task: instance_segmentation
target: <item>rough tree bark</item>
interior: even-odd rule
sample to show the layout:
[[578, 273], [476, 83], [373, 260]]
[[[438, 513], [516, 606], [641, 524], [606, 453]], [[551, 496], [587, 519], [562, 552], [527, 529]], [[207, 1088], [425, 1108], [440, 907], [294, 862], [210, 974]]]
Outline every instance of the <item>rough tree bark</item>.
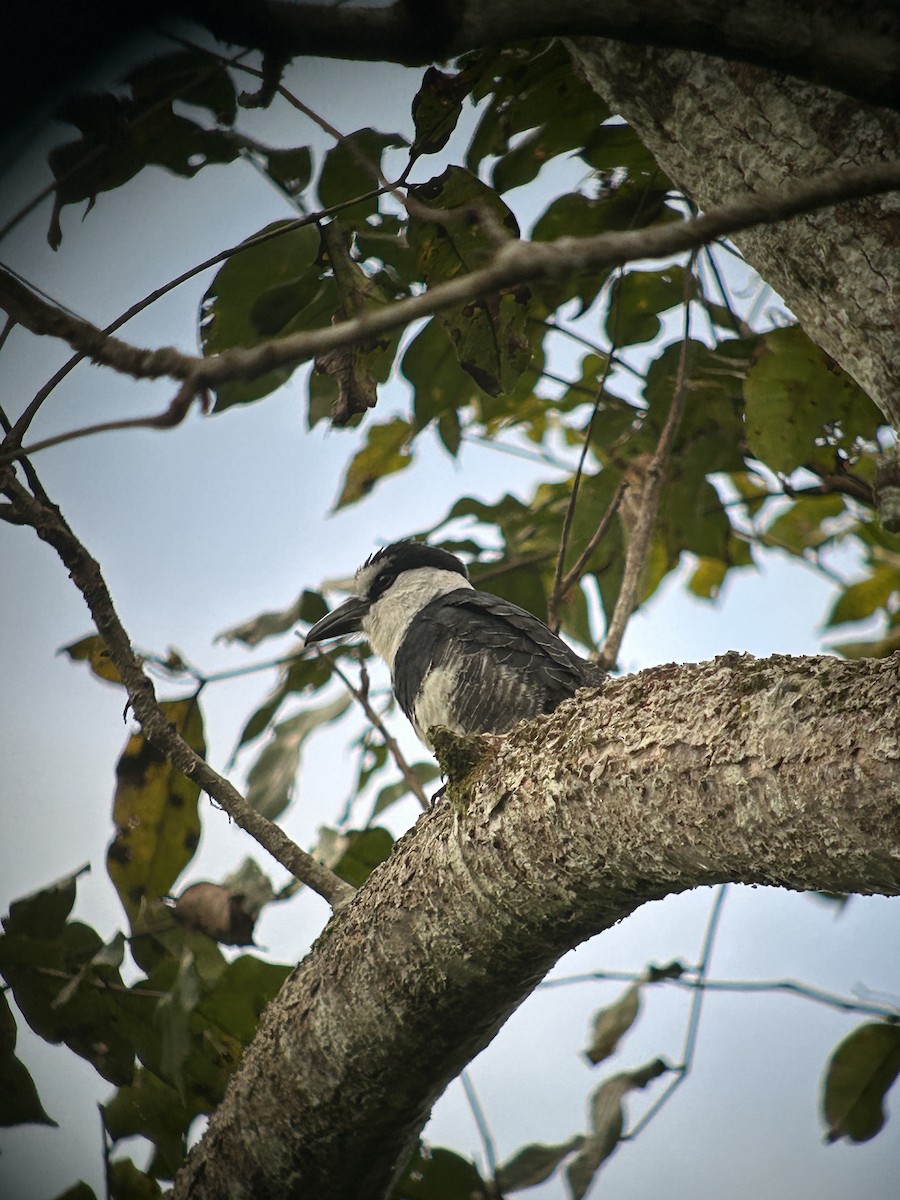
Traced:
[[[631, 124], [671, 178], [704, 208], [825, 169], [900, 159], [900, 114], [853, 101], [833, 91], [745, 64], [729, 63], [703, 55], [592, 39], [568, 43], [594, 89]], [[896, 429], [900, 429], [900, 356], [897, 352], [900, 321], [900, 198], [895, 192], [843, 208], [838, 220], [830, 209], [736, 236], [734, 240], [756, 271], [781, 295], [810, 335], [861, 384]]]
[[473, 739], [469, 770], [402, 840], [348, 908], [335, 917], [269, 1010], [225, 1099], [176, 1182], [176, 1198], [367, 1200], [383, 1196], [446, 1084], [483, 1047], [564, 951], [628, 915], [644, 902], [699, 885], [733, 881], [796, 888], [900, 894], [900, 728], [896, 719], [900, 658], [849, 663], [826, 657], [760, 660], [734, 654], [707, 664], [656, 668], [580, 695], [543, 722], [521, 725], [504, 739]]

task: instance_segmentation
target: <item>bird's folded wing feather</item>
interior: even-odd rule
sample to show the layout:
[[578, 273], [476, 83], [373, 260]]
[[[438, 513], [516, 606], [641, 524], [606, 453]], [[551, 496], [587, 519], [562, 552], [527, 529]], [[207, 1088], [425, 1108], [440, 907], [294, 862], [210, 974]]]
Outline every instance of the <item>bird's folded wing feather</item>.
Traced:
[[454, 711], [465, 714], [466, 731], [503, 732], [518, 721], [551, 711], [579, 688], [600, 682], [600, 672], [580, 657], [530, 613], [501, 598], [464, 588], [439, 597], [418, 614], [399, 649], [395, 666], [395, 689], [403, 711], [426, 733], [422, 717], [441, 708], [437, 693], [451, 698]]

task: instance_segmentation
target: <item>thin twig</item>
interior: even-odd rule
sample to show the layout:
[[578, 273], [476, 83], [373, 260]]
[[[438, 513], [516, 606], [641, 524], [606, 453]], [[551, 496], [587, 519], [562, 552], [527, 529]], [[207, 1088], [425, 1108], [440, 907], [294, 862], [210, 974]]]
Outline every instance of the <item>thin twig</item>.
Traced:
[[551, 599], [552, 609], [548, 604], [548, 610], [551, 614], [551, 627], [558, 631], [558, 604], [579, 581], [590, 559], [605, 535], [620, 506], [623, 497], [630, 484], [627, 477], [623, 476], [617, 485], [612, 497], [593, 534], [576, 561], [559, 583], [559, 594], [558, 598], [555, 590]]
[[497, 1162], [494, 1141], [485, 1114], [470, 1076], [468, 1072], [464, 1070], [460, 1076], [461, 1083], [481, 1140], [489, 1173], [492, 1179], [496, 1177], [497, 1171]]
[[415, 795], [424, 811], [429, 811], [430, 803], [418, 778], [403, 754], [396, 740], [388, 731], [380, 715], [370, 702], [366, 689], [356, 687], [336, 661], [318, 646], [314, 646], [318, 655], [341, 681], [353, 698], [362, 708], [370, 722], [379, 733], [411, 792]]
[[634, 1126], [620, 1137], [622, 1141], [635, 1139], [671, 1097], [687, 1077], [692, 1066], [704, 997], [703, 983], [705, 979], [721, 917], [722, 908], [729, 884], [723, 884], [718, 889], [711, 908], [697, 971], [697, 988], [692, 998], [681, 1063], [673, 1069], [675, 1075]]
[[[612, 356], [616, 348], [615, 329], [610, 350], [606, 357], [602, 374], [597, 387], [594, 403], [584, 436], [582, 447], [572, 484], [572, 489], [563, 524], [552, 590], [548, 603], [548, 626], [557, 633], [560, 625], [559, 610], [564, 593], [563, 574], [569, 538], [586, 458], [591, 445], [593, 428], [605, 394], [605, 389], [612, 367]], [[606, 513], [600, 522], [604, 533], [608, 525]], [[618, 273], [618, 279], [622, 278], [621, 268]], [[617, 305], [616, 320], [618, 315]]]
[[674, 390], [668, 415], [654, 453], [646, 469], [638, 501], [637, 518], [629, 537], [622, 580], [613, 613], [599, 658], [602, 665], [611, 668], [616, 664], [625, 629], [636, 605], [637, 589], [655, 528], [669, 461], [686, 403], [688, 370], [687, 361], [690, 337], [691, 299], [695, 255], [693, 254], [684, 275], [684, 322]]
[[[651, 980], [654, 986], [661, 985], [690, 990], [702, 989], [708, 992], [733, 993], [785, 993], [847, 1013], [860, 1013], [900, 1022], [900, 1013], [897, 1009], [843, 996], [794, 980], [755, 980], [696, 978], [696, 968], [685, 968], [684, 974], [678, 977], [667, 975]], [[627, 971], [599, 970], [544, 980], [538, 986], [538, 990], [596, 982], [648, 982], [646, 971]]]
[[237, 824], [258, 841], [287, 870], [326, 899], [336, 911], [348, 902], [356, 890], [295, 844], [279, 827], [252, 808], [228, 780], [217, 773], [180, 735], [159, 707], [151, 679], [146, 675], [117, 614], [99, 566], [73, 532], [57, 508], [34, 498], [8, 468], [0, 469], [0, 490], [12, 501], [27, 524], [56, 551], [87, 604], [98, 631], [129, 695], [129, 704], [148, 739], [163, 752], [172, 764], [211, 796]]

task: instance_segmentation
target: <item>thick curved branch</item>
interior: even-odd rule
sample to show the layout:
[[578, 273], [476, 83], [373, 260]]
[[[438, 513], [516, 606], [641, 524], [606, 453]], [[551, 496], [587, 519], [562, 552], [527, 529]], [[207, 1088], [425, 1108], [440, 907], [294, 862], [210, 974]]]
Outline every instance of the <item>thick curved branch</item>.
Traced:
[[270, 1007], [219, 1110], [176, 1181], [176, 1199], [313, 1196], [320, 1200], [372, 1200], [385, 1194], [444, 1087], [497, 1031], [564, 951], [626, 916], [644, 902], [693, 887], [731, 881], [787, 887], [900, 894], [900, 731], [896, 718], [900, 658], [846, 662], [831, 657], [758, 660], [734, 654], [707, 664], [659, 667], [581, 694], [541, 722], [520, 725], [505, 738], [465, 740], [476, 765], [465, 779], [450, 780], [445, 798], [404, 837], [319, 942]]
[[356, 890], [295, 844], [279, 827], [252, 808], [234, 787], [189, 746], [159, 708], [152, 682], [144, 672], [114, 607], [99, 566], [72, 531], [56, 507], [33, 498], [8, 468], [0, 470], [0, 491], [7, 495], [20, 523], [32, 526], [40, 538], [55, 549], [85, 600], [103, 641], [128, 693], [130, 706], [148, 739], [163, 752], [176, 768], [194, 781], [287, 870], [326, 899], [335, 910], [347, 903]]
[[189, 0], [182, 7], [223, 40], [261, 48], [276, 56], [315, 55], [368, 60], [386, 60], [416, 66], [458, 55], [469, 50], [552, 36], [595, 36], [632, 43], [691, 50], [764, 67], [832, 87], [871, 104], [900, 108], [900, 20], [895, 7], [883, 0], [864, 0], [849, 7], [838, 0], [802, 0], [787, 6], [779, 0], [738, 0], [725, 6], [717, 0], [607, 0], [600, 5], [593, 0], [483, 0], [478, 4], [455, 0], [407, 0], [384, 6], [279, 3], [251, 0], [223, 5], [217, 0]]
[[[206, 359], [166, 347], [148, 351], [103, 334], [96, 326], [53, 305], [25, 287], [15, 276], [0, 269], [0, 305], [12, 318], [35, 333], [60, 337], [95, 361], [137, 378], [170, 377], [181, 381], [196, 395], [227, 381], [253, 379], [276, 368], [300, 363], [314, 356], [392, 330], [439, 311], [500, 290], [546, 278], [599, 269], [639, 259], [666, 257], [694, 249], [754, 226], [773, 223], [853, 199], [900, 189], [900, 161], [822, 173], [788, 187], [761, 192], [712, 209], [700, 217], [672, 224], [582, 238], [564, 237], [548, 243], [511, 241], [502, 246], [487, 267], [439, 284], [420, 295], [408, 298], [323, 329], [297, 332], [248, 349], [237, 348]], [[122, 422], [123, 426], [170, 424], [173, 408], [183, 413], [184, 390], [163, 414]], [[75, 431], [23, 448], [26, 454], [86, 433]], [[19, 448], [13, 447], [8, 455], [16, 457]]]

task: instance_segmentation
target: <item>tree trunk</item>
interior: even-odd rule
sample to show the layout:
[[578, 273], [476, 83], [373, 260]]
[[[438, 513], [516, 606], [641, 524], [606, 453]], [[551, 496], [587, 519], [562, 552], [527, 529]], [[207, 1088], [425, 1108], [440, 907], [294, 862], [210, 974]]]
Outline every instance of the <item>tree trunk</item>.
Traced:
[[[826, 169], [900, 159], [900, 114], [867, 106], [832, 91], [745, 64], [727, 62], [696, 53], [662, 50], [597, 39], [582, 39], [568, 43], [592, 87], [631, 124], [670, 177], [704, 208]], [[894, 193], [811, 214], [744, 233], [733, 239], [754, 269], [781, 295], [808, 333], [860, 383], [896, 429], [900, 429], [900, 198]]]
[[896, 718], [900, 655], [881, 661], [777, 657], [764, 661], [734, 654], [700, 665], [659, 667], [581, 694], [544, 721], [520, 725], [508, 737], [461, 739], [453, 751], [471, 764], [464, 778], [451, 778], [447, 794], [400, 842], [350, 905], [333, 919], [267, 1012], [223, 1103], [177, 1179], [175, 1197], [340, 1200], [382, 1197], [408, 1157], [438, 1095], [467, 1062], [482, 1049], [562, 953], [649, 901], [702, 884], [736, 882], [833, 891], [900, 893], [900, 727]]

